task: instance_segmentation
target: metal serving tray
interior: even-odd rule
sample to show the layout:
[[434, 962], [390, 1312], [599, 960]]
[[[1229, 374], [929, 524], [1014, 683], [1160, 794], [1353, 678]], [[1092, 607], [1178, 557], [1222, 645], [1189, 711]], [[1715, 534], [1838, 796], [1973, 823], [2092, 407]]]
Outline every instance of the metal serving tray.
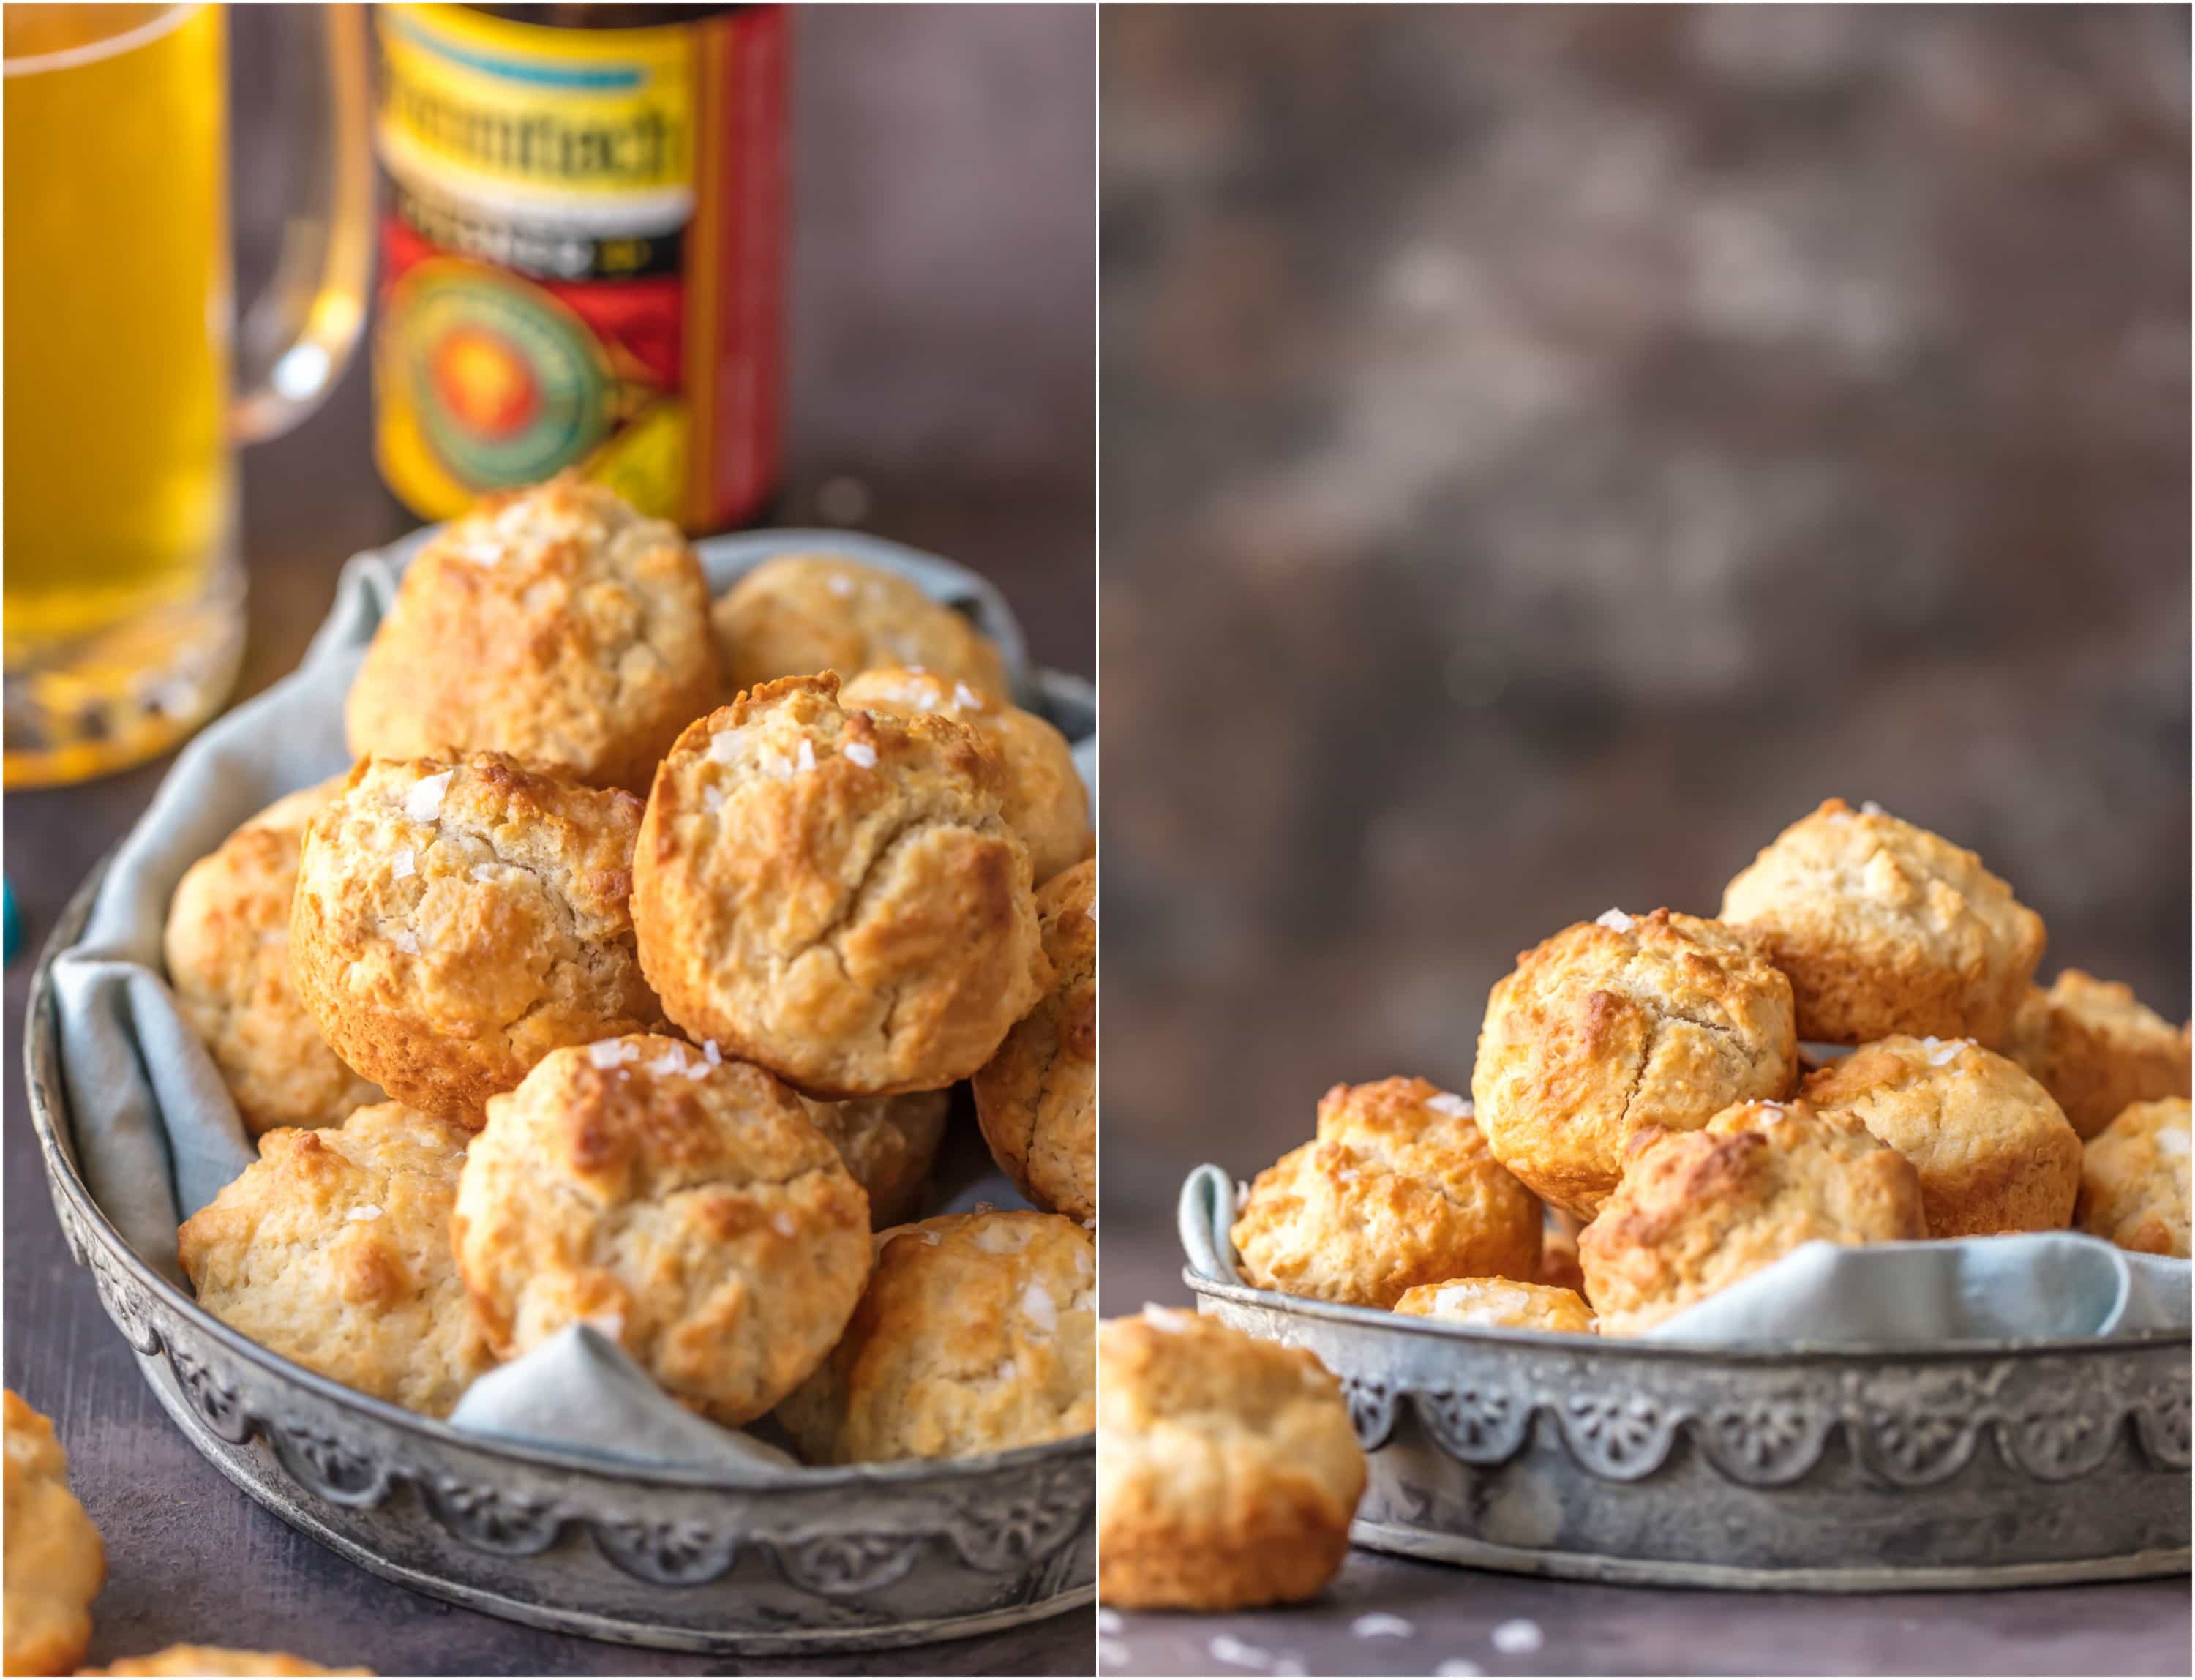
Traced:
[[[1930, 1350], [1803, 1352], [1696, 1348], [1521, 1331], [1482, 1330], [1261, 1290], [1191, 1266], [1183, 1273], [1202, 1311], [1258, 1336], [1309, 1349], [1340, 1378], [1370, 1471], [1352, 1536], [1374, 1550], [1521, 1573], [1616, 1583], [1822, 1591], [1875, 1591], [2065, 1583], [2183, 1573], [2190, 1566], [2191, 1336], [2186, 1331], [2069, 1341], [1952, 1344]], [[1184, 1186], [1184, 1228], [1199, 1215]]]

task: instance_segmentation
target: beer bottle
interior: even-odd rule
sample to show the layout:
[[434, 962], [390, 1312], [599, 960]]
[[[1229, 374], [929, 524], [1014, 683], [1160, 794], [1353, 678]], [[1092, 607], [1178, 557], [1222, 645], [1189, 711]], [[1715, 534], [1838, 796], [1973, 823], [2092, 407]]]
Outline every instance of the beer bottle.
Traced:
[[402, 4], [376, 8], [379, 72], [375, 137], [387, 182], [374, 358], [377, 460], [389, 487], [423, 518], [452, 517], [486, 492], [536, 482], [568, 466], [612, 486], [642, 511], [700, 533], [752, 522], [774, 494], [781, 455], [786, 20], [780, 6]]

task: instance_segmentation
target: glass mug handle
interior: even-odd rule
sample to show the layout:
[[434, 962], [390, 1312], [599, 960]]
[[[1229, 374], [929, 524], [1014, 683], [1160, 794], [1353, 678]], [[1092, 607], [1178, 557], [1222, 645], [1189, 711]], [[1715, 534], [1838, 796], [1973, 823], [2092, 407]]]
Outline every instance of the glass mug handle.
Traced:
[[299, 159], [274, 274], [243, 314], [237, 333], [239, 387], [231, 407], [230, 433], [239, 444], [276, 438], [310, 414], [333, 386], [354, 349], [366, 316], [372, 244], [373, 166], [370, 139], [364, 5], [268, 7], [281, 66], [312, 65], [313, 72], [284, 77], [276, 89], [282, 129]]

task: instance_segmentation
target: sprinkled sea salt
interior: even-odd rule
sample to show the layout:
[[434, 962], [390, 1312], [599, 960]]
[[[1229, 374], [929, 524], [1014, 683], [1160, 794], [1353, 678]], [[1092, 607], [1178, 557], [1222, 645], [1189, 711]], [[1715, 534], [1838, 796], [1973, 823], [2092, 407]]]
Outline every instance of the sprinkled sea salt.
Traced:
[[1544, 1644], [1544, 1634], [1539, 1625], [1530, 1619], [1519, 1618], [1500, 1624], [1490, 1632], [1491, 1642], [1497, 1651], [1508, 1655], [1529, 1654], [1539, 1651]]
[[985, 710], [983, 700], [963, 682], [956, 682], [953, 692], [953, 703], [958, 708], [971, 711]]
[[1619, 932], [1630, 932], [1634, 925], [1633, 918], [1618, 908], [1611, 908], [1603, 913], [1596, 919], [1598, 925]]
[[415, 853], [412, 848], [406, 847], [399, 850], [394, 856], [392, 865], [392, 878], [400, 880], [416, 875]]
[[798, 1237], [798, 1228], [797, 1222], [789, 1213], [781, 1209], [772, 1215], [770, 1222], [773, 1229], [781, 1236], [789, 1239]]
[[816, 760], [812, 742], [804, 737], [800, 742], [795, 763], [797, 770], [803, 772], [813, 771], [816, 767]]
[[2190, 1154], [2190, 1134], [2186, 1129], [2163, 1129], [2154, 1134], [2154, 1143], [2158, 1153], [2177, 1158], [2185, 1158]]
[[439, 815], [452, 772], [446, 771], [420, 779], [406, 792], [404, 803], [405, 814], [412, 821], [422, 823], [435, 822]]
[[710, 1067], [721, 1065], [723, 1059], [717, 1042], [712, 1038], [704, 1041], [702, 1049], [706, 1062]]
[[[1026, 1248], [1028, 1238], [1028, 1227], [1019, 1223], [999, 1225], [986, 1225], [977, 1227], [971, 1234], [977, 1246], [989, 1253], [1005, 1254], [1019, 1252]], [[978, 1208], [979, 1213], [990, 1211], [989, 1208]]]
[[1862, 814], [1872, 817], [1880, 817], [1887, 814], [1882, 805], [1871, 800], [1864, 802], [1861, 807]]
[[702, 791], [702, 800], [705, 810], [713, 812], [720, 809], [724, 803], [725, 793], [722, 788], [712, 785], [704, 788]]
[[862, 741], [847, 743], [842, 749], [842, 755], [850, 761], [862, 768], [873, 768], [877, 762], [877, 754], [874, 747]]
[[793, 762], [774, 748], [765, 748], [758, 753], [758, 761], [761, 768], [770, 776], [781, 780], [788, 780], [793, 773]]
[[1125, 1667], [1132, 1665], [1132, 1653], [1130, 1647], [1123, 1641], [1112, 1637], [1101, 1637], [1098, 1642], [1098, 1654], [1101, 1665], [1110, 1667]]
[[942, 1233], [933, 1229], [925, 1229], [921, 1233], [922, 1239], [926, 1246], [938, 1246], [942, 1242]]
[[1021, 1313], [1043, 1332], [1049, 1334], [1056, 1331], [1057, 1321], [1057, 1308], [1054, 1299], [1040, 1283], [1032, 1281], [1025, 1287], [1019, 1303]]
[[738, 751], [740, 731], [734, 728], [712, 732], [704, 757], [710, 761], [720, 764], [729, 764], [734, 761]]
[[475, 865], [470, 871], [471, 879], [476, 881], [486, 882], [497, 879], [498, 872], [494, 865], [484, 863]]
[[418, 937], [412, 930], [399, 928], [392, 936], [392, 942], [398, 950], [408, 955], [420, 954], [421, 947]]
[[1432, 1111], [1453, 1117], [1464, 1118], [1475, 1117], [1475, 1107], [1472, 1101], [1456, 1094], [1444, 1091], [1428, 1100], [1426, 1106]]
[[855, 589], [853, 580], [842, 574], [833, 574], [826, 581], [827, 589], [833, 596], [840, 599], [849, 598], [853, 595]]
[[682, 1048], [673, 1044], [645, 1065], [647, 1071], [660, 1078], [685, 1074], [688, 1070], [688, 1059]]
[[639, 1053], [637, 1046], [625, 1041], [612, 1039], [595, 1042], [586, 1048], [592, 1065], [602, 1069], [613, 1068], [637, 1059]]
[[1142, 1319], [1153, 1328], [1173, 1334], [1185, 1333], [1195, 1325], [1196, 1314], [1183, 1309], [1167, 1308], [1154, 1303], [1146, 1303], [1142, 1311]]
[[1414, 1637], [1414, 1625], [1404, 1618], [1385, 1613], [1373, 1613], [1357, 1617], [1351, 1623], [1351, 1631], [1354, 1637], [1362, 1639], [1387, 1637], [1407, 1638]]
[[1081, 1313], [1093, 1312], [1095, 1308], [1094, 1291], [1086, 1288], [1077, 1292], [1071, 1302], [1069, 1311]]
[[1927, 1052], [1927, 1059], [1932, 1066], [1944, 1067], [1953, 1061], [1969, 1041], [1960, 1039], [1941, 1040], [1933, 1036], [1923, 1037], [1921, 1042]]
[[1208, 1651], [1214, 1660], [1239, 1667], [1268, 1670], [1273, 1664], [1272, 1654], [1264, 1648], [1246, 1643], [1229, 1635], [1216, 1635], [1209, 1642]]
[[1097, 1227], [1097, 1221], [1095, 1216], [1086, 1218], [1082, 1221], [1083, 1227], [1086, 1230], [1095, 1231]]
[[1099, 1631], [1103, 1634], [1116, 1635], [1121, 1632], [1124, 1625], [1120, 1613], [1109, 1608], [1102, 1607], [1098, 1609], [1097, 1620]]
[[1337, 1179], [1342, 1183], [1352, 1183], [1357, 1181], [1361, 1175], [1359, 1169], [1351, 1168], [1339, 1169], [1336, 1175]]
[[1011, 1382], [1017, 1379], [1019, 1376], [1017, 1363], [1010, 1358], [1001, 1361], [996, 1371], [1000, 1381]]
[[1483, 1674], [1483, 1671], [1478, 1664], [1466, 1658], [1451, 1658], [1444, 1660], [1435, 1667], [1432, 1673], [1444, 1680], [1470, 1680]]
[[364, 1204], [349, 1209], [346, 1216], [347, 1220], [353, 1222], [365, 1222], [377, 1220], [383, 1215], [383, 1209], [377, 1204]]

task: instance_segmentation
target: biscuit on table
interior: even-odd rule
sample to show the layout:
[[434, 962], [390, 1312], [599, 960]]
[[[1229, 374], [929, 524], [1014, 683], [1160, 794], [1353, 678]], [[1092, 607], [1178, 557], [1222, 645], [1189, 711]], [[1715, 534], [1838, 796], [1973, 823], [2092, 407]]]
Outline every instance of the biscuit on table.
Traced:
[[145, 1656], [119, 1660], [107, 1667], [79, 1670], [81, 1676], [206, 1677], [308, 1676], [372, 1676], [376, 1671], [363, 1667], [327, 1669], [287, 1653], [258, 1651], [180, 1643]]
[[181, 1261], [204, 1308], [252, 1341], [331, 1380], [422, 1413], [443, 1417], [493, 1362], [474, 1321], [450, 1250], [449, 1224], [470, 1132], [392, 1102], [357, 1109], [337, 1126], [267, 1133], [257, 1160], [178, 1229]]
[[801, 1099], [810, 1119], [834, 1146], [850, 1174], [868, 1198], [872, 1227], [879, 1230], [915, 1218], [943, 1138], [951, 1100], [945, 1090], [835, 1101]]
[[343, 784], [341, 776], [282, 798], [239, 827], [217, 849], [187, 870], [172, 898], [164, 936], [165, 967], [180, 1009], [203, 1042], [233, 1099], [246, 1130], [255, 1136], [277, 1127], [332, 1124], [358, 1106], [383, 1100], [381, 1092], [340, 1059], [297, 996], [290, 976], [290, 921], [302, 835], [309, 819]]
[[1806, 1077], [1800, 1094], [1823, 1112], [1848, 1112], [1910, 1161], [1919, 1174], [1929, 1233], [1938, 1239], [2065, 1228], [2071, 1219], [2081, 1175], [2081, 1140], [2047, 1090], [2010, 1060], [1970, 1041], [1899, 1036], [1869, 1044]]
[[2190, 1256], [2190, 1102], [2176, 1096], [2131, 1105], [2086, 1145], [2075, 1224], [2079, 1230], [2108, 1239], [2124, 1250], [2186, 1259]]
[[1367, 1481], [1366, 1463], [1337, 1381], [1310, 1352], [1257, 1339], [1211, 1319], [1165, 1308], [1147, 1308], [1140, 1317], [1108, 1320], [1098, 1327], [1098, 1504], [1100, 1601], [1120, 1608], [1225, 1611], [1311, 1598], [1334, 1577], [1349, 1548], [1349, 1527]]
[[511, 1088], [548, 1050], [640, 1029], [660, 1019], [660, 1009], [642, 978], [627, 904], [642, 805], [630, 794], [593, 788], [491, 752], [455, 759], [360, 760], [339, 795], [314, 818], [304, 844], [291, 924], [292, 981], [323, 1034], [347, 1063], [412, 1106], [477, 1127], [487, 1097]]
[[1752, 931], [1791, 981], [1801, 1039], [1853, 1045], [1899, 1035], [1971, 1037], [1990, 1048], [2005, 1042], [2046, 944], [2043, 922], [1970, 852], [1869, 805], [1858, 811], [1834, 798], [1783, 831], [1725, 890], [1721, 919]]
[[718, 701], [719, 677], [706, 580], [696, 555], [671, 523], [641, 517], [611, 489], [566, 475], [537, 488], [491, 498], [430, 540], [406, 568], [393, 605], [375, 635], [346, 701], [346, 733], [354, 755], [401, 759], [487, 748], [562, 769], [587, 784], [644, 792], [655, 765], [684, 726]]
[[1467, 1325], [1588, 1334], [1594, 1330], [1593, 1314], [1585, 1301], [1571, 1288], [1495, 1278], [1460, 1278], [1410, 1289], [1396, 1302], [1394, 1312]]
[[715, 603], [711, 612], [728, 698], [776, 678], [834, 672], [846, 678], [883, 667], [914, 667], [968, 684], [980, 694], [1005, 697], [1010, 687], [999, 649], [965, 615], [931, 598], [912, 580], [893, 571], [833, 554], [779, 556], [753, 569]]
[[1763, 1268], [1806, 1242], [1822, 1240], [1848, 1245], [1924, 1238], [1928, 1235], [1919, 1176], [1912, 1164], [1849, 1114], [1819, 1112], [1807, 1101], [1734, 1105], [1695, 1131], [1649, 1128], [1630, 1140], [1622, 1181], [1578, 1242], [1587, 1293], [1603, 1336], [1633, 1336]]
[[1030, 849], [1034, 880], [1041, 885], [1091, 855], [1092, 843], [1087, 791], [1076, 769], [1070, 744], [1062, 732], [1049, 722], [965, 683], [933, 671], [888, 667], [865, 672], [844, 682], [840, 698], [844, 707], [888, 710], [903, 716], [933, 712], [970, 725], [994, 749], [1004, 773], [1000, 795], [1001, 814]]
[[1052, 984], [1034, 1009], [1013, 1027], [994, 1056], [974, 1076], [973, 1090], [980, 1125], [995, 1161], [1027, 1197], [1040, 1206], [1086, 1221], [1096, 1215], [1097, 932], [1095, 920], [1096, 863], [1079, 863], [1045, 885], [1036, 894], [1044, 951], [1052, 970]]
[[4, 1410], [4, 1631], [0, 1632], [7, 1675], [66, 1674], [81, 1660], [90, 1641], [89, 1606], [106, 1578], [106, 1560], [101, 1536], [68, 1486], [66, 1457], [49, 1420], [11, 1390], [0, 1391], [0, 1408]]
[[2175, 1026], [2140, 1002], [2125, 984], [2099, 980], [2075, 968], [2062, 972], [2048, 990], [2031, 987], [2016, 1018], [2005, 1051], [2048, 1089], [2083, 1139], [2093, 1137], [2131, 1104], [2192, 1094], [2190, 1026]]
[[860, 1298], [871, 1266], [867, 1200], [794, 1094], [766, 1071], [660, 1036], [639, 1034], [550, 1053], [514, 1092], [490, 1100], [487, 1125], [471, 1144], [450, 1230], [458, 1267], [487, 1338], [500, 1358], [518, 1358], [575, 1322], [586, 1321], [615, 1341], [670, 1394], [720, 1423], [735, 1426], [763, 1414], [809, 1376], [838, 1339]]
[[1256, 1287], [1362, 1306], [1389, 1308], [1412, 1286], [1466, 1275], [1534, 1279], [1540, 1256], [1543, 1215], [1538, 1201], [1495, 1160], [1464, 1100], [1418, 1078], [1397, 1077], [1357, 1087], [1336, 1085], [1320, 1100], [1316, 1140], [1289, 1153], [1253, 1181], [1231, 1231], [1245, 1279]]
[[776, 1416], [806, 1463], [821, 1465], [907, 1458], [963, 1458], [1086, 1433], [1094, 1423], [1095, 1243], [1089, 1232], [1057, 1215], [1016, 1209], [942, 1215], [877, 1233], [874, 1269], [844, 1333], [818, 1369], [777, 1408]]
[[999, 815], [996, 759], [971, 729], [935, 714], [907, 718], [841, 707], [834, 674], [769, 682], [689, 727], [659, 770], [635, 853], [632, 913], [642, 964], [670, 1018], [695, 1039], [771, 1069], [812, 1097], [837, 1098], [941, 1088], [976, 1072], [1042, 994], [1047, 979], [1026, 846]]
[[1795, 1079], [1797, 1044], [1789, 984], [1747, 934], [1719, 923], [1662, 909], [1636, 918], [1616, 909], [1566, 928], [1518, 956], [1517, 967], [1493, 987], [1479, 1037], [1472, 1084], [1479, 1127], [1501, 1163], [1553, 1208], [1589, 1220], [1620, 1179], [1626, 1140], [1643, 1126], [1693, 1129], [1732, 1102], [1788, 1095]]

